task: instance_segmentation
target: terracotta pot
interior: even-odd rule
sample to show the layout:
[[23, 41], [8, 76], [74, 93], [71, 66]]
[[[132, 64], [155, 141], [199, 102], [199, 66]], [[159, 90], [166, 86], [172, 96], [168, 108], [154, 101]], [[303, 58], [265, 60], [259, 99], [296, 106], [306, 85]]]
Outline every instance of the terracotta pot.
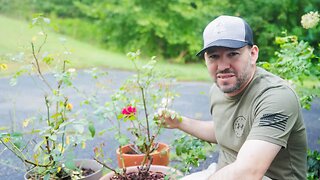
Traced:
[[[150, 167], [150, 171], [157, 172], [161, 172], [169, 176], [171, 180], [172, 179], [178, 179], [178, 178], [183, 176], [183, 174], [179, 171], [173, 168], [167, 166], [151, 165]], [[109, 172], [101, 178], [99, 179], [102, 180], [109, 180], [114, 176], [114, 172]], [[127, 167], [126, 170], [127, 173], [134, 172], [138, 172], [137, 166], [130, 166], [132, 167]]]
[[[124, 159], [124, 163], [125, 167], [134, 166], [140, 166], [144, 158], [145, 154], [129, 154], [127, 153], [132, 151], [131, 146], [133, 145], [127, 145], [122, 147], [122, 156], [120, 157], [120, 151], [118, 147], [117, 152], [118, 167], [122, 168], [122, 164], [121, 157]], [[158, 149], [150, 154], [153, 158], [152, 163], [152, 165], [158, 165], [167, 166], [169, 163], [169, 147], [167, 144], [163, 143], [158, 143], [159, 145]]]
[[[80, 179], [81, 180], [96, 180], [102, 177], [102, 165], [95, 161], [96, 160], [88, 159], [77, 159], [76, 158], [75, 163], [77, 167], [82, 167], [88, 169], [90, 169], [89, 168], [95, 171], [94, 173], [89, 175], [85, 177]], [[30, 173], [32, 173], [32, 170], [29, 171], [24, 174], [24, 179], [27, 180], [28, 180]]]

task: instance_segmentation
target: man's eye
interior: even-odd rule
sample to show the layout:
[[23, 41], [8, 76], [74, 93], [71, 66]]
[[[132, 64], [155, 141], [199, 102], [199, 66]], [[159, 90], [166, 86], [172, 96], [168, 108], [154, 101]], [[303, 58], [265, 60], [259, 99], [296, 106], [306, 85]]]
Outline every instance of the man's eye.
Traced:
[[217, 59], [219, 56], [217, 55], [213, 55], [215, 54], [209, 56], [209, 58], [213, 60]]
[[228, 55], [231, 57], [233, 57], [240, 54], [241, 53], [235, 52], [230, 52]]

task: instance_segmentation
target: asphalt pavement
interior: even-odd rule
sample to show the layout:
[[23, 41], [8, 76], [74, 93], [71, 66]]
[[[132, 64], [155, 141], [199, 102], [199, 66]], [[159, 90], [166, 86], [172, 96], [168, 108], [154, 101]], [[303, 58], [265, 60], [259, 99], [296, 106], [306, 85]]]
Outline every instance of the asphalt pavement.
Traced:
[[[18, 79], [18, 84], [13, 87], [9, 85], [10, 78], [0, 78], [0, 130], [4, 127], [10, 127], [16, 129], [22, 129], [22, 120], [42, 110], [43, 106], [43, 97], [40, 83], [36, 77], [24, 76]], [[175, 89], [181, 95], [173, 103], [173, 109], [188, 117], [204, 120], [210, 120], [211, 118], [209, 111], [209, 98], [208, 94], [211, 84], [208, 82], [177, 82]], [[311, 110], [302, 110], [307, 130], [309, 148], [319, 150], [318, 138], [320, 137], [320, 100], [317, 99], [313, 102]], [[23, 179], [24, 168], [22, 163], [8, 151], [3, 151], [4, 146], [0, 144], [0, 180], [10, 180]], [[81, 149], [76, 152], [77, 158], [91, 158], [93, 155], [93, 147], [103, 142], [107, 144], [106, 147], [115, 166], [116, 162], [112, 155], [118, 145], [115, 141], [112, 133], [107, 133], [100, 137], [94, 139], [94, 140], [87, 143], [86, 149]], [[132, 74], [131, 72], [115, 70], [108, 70], [108, 76], [103, 78], [101, 82], [109, 87], [99, 92], [101, 100], [108, 101], [113, 89], [117, 89], [125, 79]], [[74, 81], [78, 88], [90, 92], [95, 90], [96, 86], [87, 74], [79, 71], [78, 78]], [[175, 130], [166, 129], [159, 138], [160, 141], [172, 144]], [[193, 170], [194, 171], [206, 168], [209, 164], [217, 159], [217, 154], [213, 153], [205, 162], [201, 163], [200, 167]], [[102, 122], [96, 122], [97, 131], [109, 128], [108, 123]], [[76, 97], [72, 97], [71, 101], [76, 102], [80, 100]]]

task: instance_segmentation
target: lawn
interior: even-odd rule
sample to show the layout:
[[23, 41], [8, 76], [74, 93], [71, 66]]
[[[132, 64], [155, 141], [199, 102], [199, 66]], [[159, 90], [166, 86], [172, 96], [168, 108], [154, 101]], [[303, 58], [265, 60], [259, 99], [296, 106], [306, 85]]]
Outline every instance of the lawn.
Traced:
[[[126, 70], [131, 70], [132, 68], [131, 64], [125, 54], [121, 54], [108, 51], [93, 45], [76, 40], [54, 32], [55, 31], [50, 31], [48, 37], [46, 48], [51, 51], [62, 52], [61, 39], [66, 39], [65, 46], [72, 51], [71, 59], [73, 67], [80, 68], [88, 68], [93, 67], [108, 68]], [[0, 15], [0, 22], [2, 26], [0, 29], [0, 63], [4, 62], [8, 63], [8, 70], [5, 72], [0, 70], [0, 76], [8, 75], [12, 72], [17, 70], [17, 67], [13, 64], [5, 60], [7, 59], [18, 58], [20, 53], [31, 49], [30, 43], [32, 38], [38, 33], [39, 29], [35, 27], [31, 29], [29, 23], [25, 21], [13, 19]], [[157, 68], [166, 71], [179, 80], [188, 81], [210, 81], [207, 71], [203, 63], [182, 65], [176, 64], [170, 64], [165, 61], [157, 59], [159, 60]]]

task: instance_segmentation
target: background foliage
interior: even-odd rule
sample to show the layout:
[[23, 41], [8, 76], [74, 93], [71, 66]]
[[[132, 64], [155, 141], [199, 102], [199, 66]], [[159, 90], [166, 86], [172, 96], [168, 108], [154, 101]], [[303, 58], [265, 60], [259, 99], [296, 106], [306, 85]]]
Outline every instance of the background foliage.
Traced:
[[300, 27], [300, 17], [307, 12], [317, 10], [320, 6], [319, 0], [307, 0], [303, 1], [295, 0], [279, 0], [261, 1], [255, 0], [251, 1], [229, 0], [224, 1], [214, 0], [203, 0], [199, 1], [189, 0], [161, 0], [157, 1], [137, 0], [110, 0], [106, 1], [92, 0], [28, 0], [24, 1], [25, 6], [21, 6], [21, 0], [0, 0], [0, 13], [5, 13], [26, 18], [30, 18], [31, 12], [43, 13], [53, 19], [62, 27], [59, 31], [61, 32], [83, 40], [98, 44], [110, 50], [121, 52], [134, 51], [139, 48], [147, 56], [151, 56], [156, 54], [170, 61], [185, 63], [197, 61], [195, 54], [202, 46], [202, 31], [206, 24], [216, 16], [223, 14], [242, 16], [251, 24], [255, 35], [255, 40], [261, 50], [261, 56], [263, 61], [269, 61], [277, 47], [274, 43], [274, 37], [281, 35], [282, 31], [286, 30], [288, 34], [293, 34], [301, 36], [313, 46], [317, 46], [317, 41], [320, 37], [320, 28], [307, 30]]

